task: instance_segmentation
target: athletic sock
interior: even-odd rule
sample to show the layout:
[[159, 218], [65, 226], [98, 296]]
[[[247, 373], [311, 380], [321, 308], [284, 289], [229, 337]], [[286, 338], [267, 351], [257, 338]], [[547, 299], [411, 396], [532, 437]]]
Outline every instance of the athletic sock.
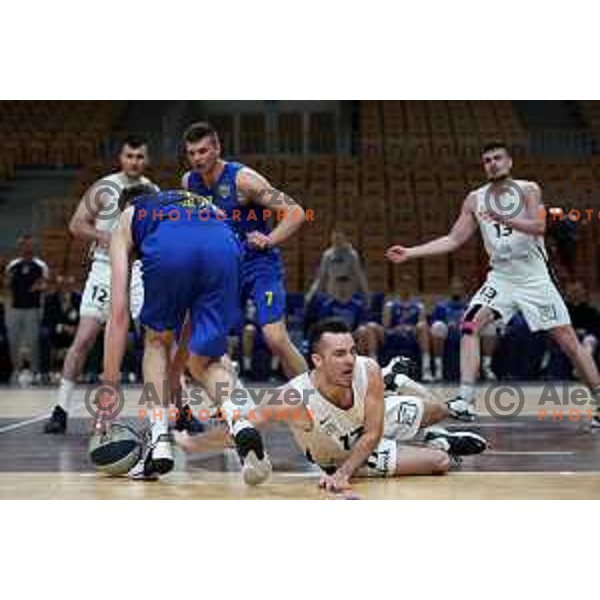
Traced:
[[70, 409], [75, 386], [75, 382], [67, 379], [63, 377], [61, 380], [58, 392], [58, 396], [57, 405], [61, 407], [67, 414]]
[[443, 376], [443, 361], [442, 357], [436, 356], [434, 360], [436, 375]]
[[271, 361], [271, 371], [274, 372], [278, 370], [280, 363], [280, 361], [278, 357], [276, 356], [272, 356]]
[[242, 361], [244, 371], [251, 371], [252, 367], [251, 361], [251, 357], [245, 356], [243, 356]]
[[487, 355], [483, 355], [485, 356], [482, 356], [482, 363], [484, 370], [491, 369], [492, 357]]
[[473, 383], [461, 383], [459, 391], [459, 395], [469, 403], [474, 403], [475, 397], [475, 387]]
[[152, 443], [156, 442], [159, 436], [168, 433], [169, 419], [169, 409], [165, 407], [154, 407], [150, 413]]
[[430, 354], [428, 353], [423, 353], [422, 356], [422, 370], [425, 374], [425, 372], [430, 372], [431, 366], [430, 358]]

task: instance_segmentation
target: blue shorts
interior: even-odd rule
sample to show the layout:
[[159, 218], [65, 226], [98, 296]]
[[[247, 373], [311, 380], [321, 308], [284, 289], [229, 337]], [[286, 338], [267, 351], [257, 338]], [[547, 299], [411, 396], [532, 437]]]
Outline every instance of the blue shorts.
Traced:
[[256, 307], [256, 320], [259, 327], [282, 320], [285, 316], [286, 304], [286, 293], [284, 283], [284, 276], [283, 265], [279, 254], [264, 253], [266, 254], [249, 253], [244, 257], [242, 269], [242, 303], [244, 307], [248, 298], [252, 299]]
[[193, 237], [181, 236], [177, 244], [174, 239], [142, 257], [145, 300], [140, 317], [142, 325], [159, 332], [180, 329], [188, 312], [193, 327], [188, 350], [198, 356], [220, 357], [226, 353], [228, 331], [239, 319], [239, 298], [240, 248], [235, 238], [226, 230], [206, 227], [202, 232], [195, 231]]

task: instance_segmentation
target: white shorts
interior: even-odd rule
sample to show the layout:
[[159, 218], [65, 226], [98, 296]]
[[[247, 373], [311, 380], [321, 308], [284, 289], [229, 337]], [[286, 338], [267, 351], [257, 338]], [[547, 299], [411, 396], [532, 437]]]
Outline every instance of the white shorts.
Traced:
[[562, 325], [569, 325], [571, 322], [568, 310], [561, 295], [549, 275], [527, 279], [512, 280], [507, 276], [491, 270], [488, 275], [484, 284], [473, 297], [465, 314], [474, 306], [479, 304], [491, 308], [499, 313], [504, 323], [508, 322], [517, 311], [521, 311], [531, 331], [547, 330]]
[[[81, 316], [94, 318], [103, 324], [107, 322], [110, 311], [111, 293], [111, 269], [108, 263], [94, 261], [87, 278], [83, 294], [80, 311]], [[130, 309], [132, 317], [135, 321], [139, 316], [144, 302], [144, 291], [140, 264], [137, 260], [133, 265], [130, 286]]]
[[383, 437], [373, 453], [368, 458], [365, 465], [354, 474], [358, 477], [378, 477], [395, 476], [398, 459], [398, 455], [401, 451], [400, 443], [413, 439], [420, 429], [424, 411], [424, 401], [419, 397], [394, 395], [385, 398], [384, 430]]

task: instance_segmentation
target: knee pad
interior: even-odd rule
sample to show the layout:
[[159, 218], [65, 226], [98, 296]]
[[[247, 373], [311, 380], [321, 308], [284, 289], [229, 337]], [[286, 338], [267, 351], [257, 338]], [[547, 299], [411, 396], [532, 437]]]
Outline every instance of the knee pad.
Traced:
[[447, 324], [441, 321], [435, 321], [431, 326], [431, 334], [436, 337], [441, 338], [446, 338], [448, 335], [448, 328]]
[[477, 331], [477, 325], [472, 321], [462, 321], [460, 330], [462, 335], [472, 335], [476, 333]]

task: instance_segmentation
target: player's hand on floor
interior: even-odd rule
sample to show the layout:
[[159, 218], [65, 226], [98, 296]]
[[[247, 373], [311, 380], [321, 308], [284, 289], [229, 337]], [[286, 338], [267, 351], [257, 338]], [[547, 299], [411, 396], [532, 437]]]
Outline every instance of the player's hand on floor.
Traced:
[[105, 250], [109, 250], [111, 240], [111, 236], [110, 232], [102, 231], [97, 231], [97, 244], [98, 248]]
[[398, 245], [389, 248], [386, 252], [386, 257], [391, 261], [395, 263], [401, 263], [406, 261], [409, 257], [408, 248]]
[[339, 493], [351, 490], [348, 478], [345, 476], [336, 474], [330, 475], [325, 474], [321, 476], [319, 483], [319, 487], [324, 490], [330, 492], [335, 493]]
[[250, 247], [261, 250], [267, 249], [272, 246], [269, 236], [257, 231], [251, 231], [247, 236], [247, 241]]

